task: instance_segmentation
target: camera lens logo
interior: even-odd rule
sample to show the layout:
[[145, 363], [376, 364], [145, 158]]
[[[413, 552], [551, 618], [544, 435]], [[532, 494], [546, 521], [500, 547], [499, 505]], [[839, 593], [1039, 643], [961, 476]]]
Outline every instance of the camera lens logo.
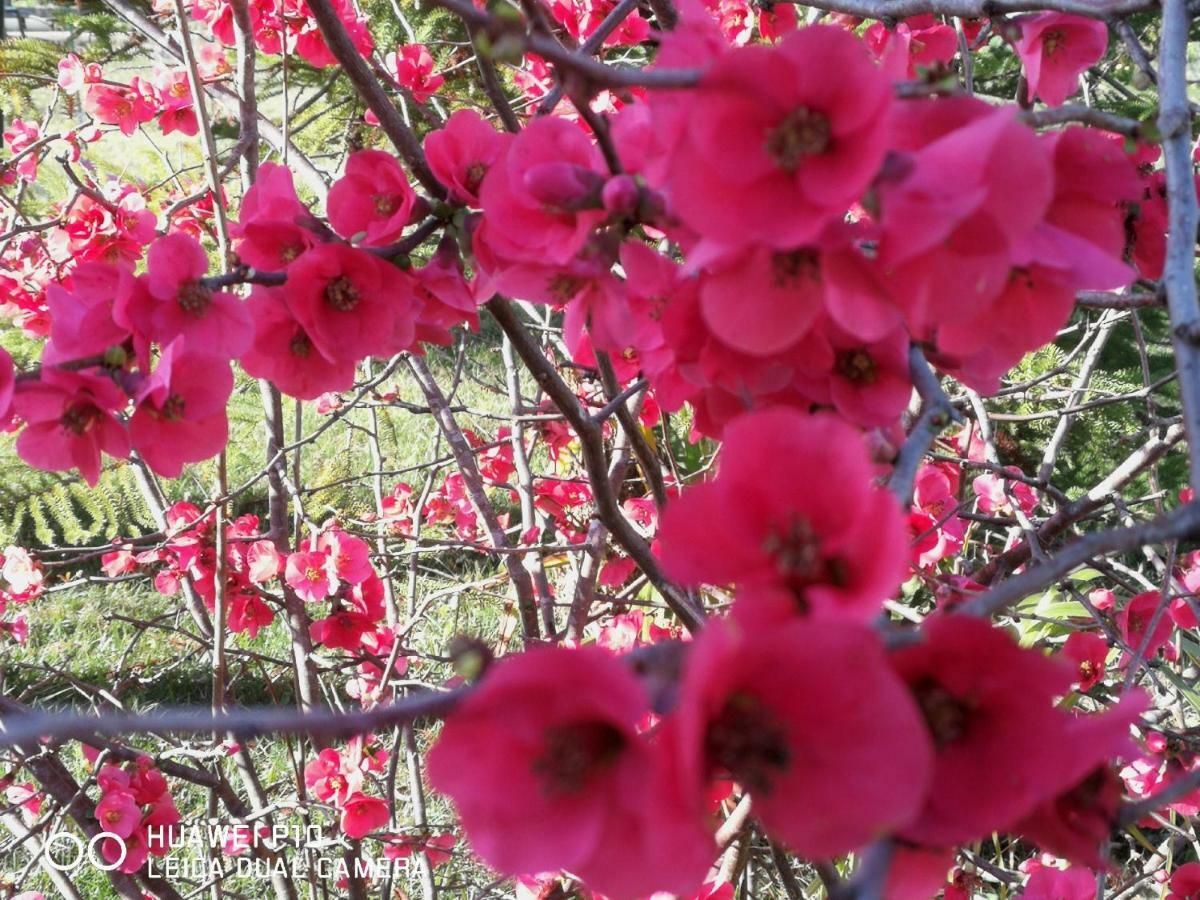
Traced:
[[[107, 872], [117, 869], [126, 861], [127, 849], [123, 838], [111, 832], [104, 831], [98, 833], [85, 843], [83, 839], [69, 832], [57, 831], [45, 840], [44, 849], [49, 865], [57, 871], [73, 872], [78, 870], [85, 860], [98, 870]], [[119, 854], [115, 860], [109, 861], [104, 858], [98, 848], [106, 840], [113, 840], [119, 848]]]

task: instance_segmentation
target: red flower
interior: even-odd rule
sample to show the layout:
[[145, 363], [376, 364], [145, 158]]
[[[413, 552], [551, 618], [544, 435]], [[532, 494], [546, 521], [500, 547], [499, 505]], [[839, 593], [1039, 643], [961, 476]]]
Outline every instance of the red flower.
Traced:
[[343, 176], [334, 183], [327, 200], [327, 209], [330, 223], [338, 234], [363, 246], [384, 246], [397, 240], [412, 217], [416, 196], [401, 166], [392, 155], [378, 150], [361, 150], [350, 156]]
[[925, 620], [922, 643], [895, 651], [891, 660], [922, 709], [936, 748], [933, 783], [923, 812], [905, 830], [905, 837], [925, 844], [947, 846], [968, 842], [995, 831], [1008, 830], [1047, 801], [1085, 777], [1112, 746], [1112, 742], [1103, 743], [1099, 758], [1088, 744], [1097, 729], [1128, 728], [1124, 710], [1079, 721], [1054, 704], [1057, 697], [1068, 692], [1074, 673], [1063, 661], [1018, 646], [1007, 633], [982, 621], [955, 616], [937, 616]]
[[707, 626], [692, 648], [686, 662], [672, 735], [677, 742], [677, 768], [689, 795], [702, 798], [704, 784], [715, 774], [726, 773], [753, 795], [755, 811], [767, 832], [807, 859], [829, 859], [865, 845], [873, 839], [905, 824], [921, 807], [929, 782], [933, 749], [915, 704], [889, 667], [880, 641], [868, 628], [850, 623], [793, 620], [785, 625], [757, 623], [748, 615]]
[[447, 189], [454, 202], [476, 207], [480, 205], [479, 193], [484, 177], [493, 164], [502, 158], [512, 138], [510, 134], [498, 132], [472, 109], [459, 109], [452, 114], [441, 129], [431, 131], [425, 138], [424, 147], [430, 168]]
[[1030, 99], [1037, 97], [1050, 106], [1059, 106], [1079, 89], [1079, 76], [1102, 59], [1107, 48], [1108, 30], [1103, 20], [1055, 12], [1046, 12], [1019, 18], [1021, 36], [1014, 46], [1023, 66]]
[[1100, 635], [1089, 632], [1073, 632], [1064, 643], [1062, 650], [1063, 655], [1076, 665], [1078, 675], [1077, 690], [1086, 691], [1104, 680], [1109, 646], [1107, 639]]
[[343, 808], [340, 823], [341, 830], [350, 838], [361, 839], [371, 832], [383, 827], [390, 821], [390, 812], [387, 803], [381, 799], [367, 796], [357, 791], [347, 799]]
[[130, 449], [128, 433], [111, 413], [126, 406], [126, 397], [108, 378], [50, 368], [43, 370], [40, 381], [19, 383], [13, 397], [13, 409], [27, 423], [17, 440], [16, 449], [21, 458], [34, 467], [49, 470], [78, 469], [89, 485], [94, 486], [99, 480], [101, 452], [120, 458], [127, 457]]
[[787, 34], [776, 47], [745, 47], [726, 52], [715, 60], [683, 111], [683, 130], [665, 181], [674, 209], [687, 225], [716, 244], [736, 246], [759, 241], [786, 251], [814, 239], [830, 220], [840, 220], [847, 206], [858, 198], [874, 176], [888, 148], [883, 134], [892, 92], [887, 78], [873, 63], [863, 43], [846, 29], [815, 25]]
[[700, 885], [716, 847], [686, 814], [686, 807], [666, 795], [669, 783], [653, 749], [635, 731], [646, 710], [646, 698], [636, 678], [617, 660], [595, 647], [578, 650], [540, 649], [500, 661], [448, 717], [440, 739], [429, 754], [428, 769], [431, 785], [452, 797], [467, 835], [478, 856], [502, 873], [514, 875], [567, 869], [615, 900], [646, 895], [660, 889], [685, 894]]
[[347, 390], [354, 384], [357, 359], [329, 359], [314, 344], [307, 331], [293, 315], [287, 304], [283, 288], [256, 288], [252, 292], [249, 304], [254, 323], [254, 343], [240, 361], [244, 370], [252, 376], [269, 380], [285, 394], [303, 400], [311, 400], [326, 392]]
[[1167, 900], [1197, 900], [1200, 896], [1200, 863], [1192, 862], [1183, 865], [1177, 868], [1172, 875], [1169, 882], [1170, 890]]
[[290, 267], [284, 294], [289, 307], [316, 350], [331, 361], [359, 360], [372, 355], [389, 355], [411, 344], [414, 331], [415, 303], [412, 296], [398, 297], [389, 288], [397, 283], [400, 274], [372, 255], [343, 244], [321, 244], [307, 252]]
[[[873, 469], [858, 431], [829, 415], [808, 416], [792, 410], [780, 409], [744, 415], [727, 427], [717, 479], [688, 489], [664, 511], [659, 538], [664, 565], [674, 577], [688, 584], [773, 585], [792, 590], [799, 606], [819, 616], [845, 616], [866, 621], [878, 613], [883, 601], [897, 589], [907, 564], [906, 523], [892, 495], [872, 487]], [[796, 479], [797, 470], [815, 473], [817, 478]]]
[[400, 45], [395, 53], [389, 53], [385, 59], [386, 65], [394, 74], [400, 86], [409, 90], [417, 103], [425, 103], [444, 84], [444, 76], [433, 73], [434, 62], [426, 46], [420, 43]]

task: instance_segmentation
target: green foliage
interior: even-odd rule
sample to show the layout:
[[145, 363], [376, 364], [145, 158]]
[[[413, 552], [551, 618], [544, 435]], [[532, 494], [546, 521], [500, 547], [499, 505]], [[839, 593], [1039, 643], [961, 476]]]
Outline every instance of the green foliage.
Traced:
[[0, 543], [39, 547], [62, 545], [98, 544], [117, 536], [136, 535], [154, 527], [154, 522], [142, 498], [132, 468], [123, 462], [112, 465], [103, 472], [99, 485], [94, 490], [73, 475], [33, 469], [16, 455], [11, 437], [7, 437], [0, 447]]
[[17, 37], [0, 42], [0, 106], [6, 113], [19, 117], [26, 117], [37, 114], [33, 98], [34, 92], [43, 87], [47, 78], [53, 80], [57, 75], [57, 65], [63, 54], [62, 48], [56, 43], [40, 39]]

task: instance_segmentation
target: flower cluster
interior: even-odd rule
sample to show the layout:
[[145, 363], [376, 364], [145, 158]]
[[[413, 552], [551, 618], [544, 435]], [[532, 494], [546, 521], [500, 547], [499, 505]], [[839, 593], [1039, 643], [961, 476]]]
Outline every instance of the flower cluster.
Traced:
[[387, 801], [364, 793], [367, 774], [385, 771], [385, 756], [372, 751], [370, 738], [364, 738], [355, 741], [345, 752], [332, 748], [323, 749], [317, 757], [307, 764], [304, 771], [304, 783], [317, 799], [330, 805], [340, 813], [339, 825], [342, 832], [350, 838], [360, 839], [385, 827], [392, 816]]
[[[141, 870], [150, 855], [163, 856], [170, 852], [170, 829], [182, 820], [171, 796], [166, 779], [149, 757], [139, 757], [124, 767], [105, 762], [94, 775], [102, 795], [93, 812], [101, 830], [116, 836], [105, 839], [101, 846], [101, 855], [120, 872], [131, 873]], [[89, 748], [90, 759], [95, 763], [99, 754]]]
[[[564, 868], [610, 897], [637, 897], [659, 889], [683, 894], [698, 887], [715, 853], [708, 793], [713, 781], [731, 781], [754, 797], [754, 812], [768, 833], [806, 859], [828, 860], [860, 848], [882, 835], [894, 835], [910, 855], [931, 854], [944, 862], [932, 885], [942, 882], [955, 847], [1001, 830], [1021, 834], [1049, 851], [1094, 867], [1102, 864], [1120, 795], [1110, 761], [1128, 751], [1129, 727], [1143, 708], [1142, 697], [1132, 694], [1107, 712], [1079, 716], [1058, 702], [1079, 679], [1079, 664], [1020, 647], [1006, 632], [974, 619], [938, 613], [925, 621], [917, 641], [889, 652], [868, 624], [897, 587], [904, 568], [903, 519], [894, 499], [871, 488], [867, 453], [854, 429], [834, 419], [781, 410], [747, 415], [729, 424], [716, 479], [687, 490], [665, 510], [660, 538], [664, 565], [687, 583], [732, 584], [737, 599], [727, 620], [709, 623], [689, 648], [673, 708], [663, 720], [648, 719], [652, 700], [629, 668], [600, 648], [539, 650], [501, 661], [451, 715], [429, 761], [432, 784], [452, 797], [474, 848], [485, 861], [510, 876]], [[772, 475], [778, 464], [825, 472], [838, 498]], [[525, 807], [511, 805], [512, 791], [528, 799]]]

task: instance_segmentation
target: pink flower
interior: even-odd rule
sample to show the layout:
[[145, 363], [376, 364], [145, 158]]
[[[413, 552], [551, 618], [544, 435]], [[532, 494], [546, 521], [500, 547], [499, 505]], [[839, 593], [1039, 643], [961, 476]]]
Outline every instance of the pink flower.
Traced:
[[725, 772], [753, 795], [755, 813], [769, 834], [809, 860], [831, 859], [904, 825], [920, 808], [930, 783], [932, 747], [918, 710], [900, 680], [891, 671], [878, 638], [866, 627], [851, 623], [792, 620], [782, 625], [757, 622], [745, 609], [731, 623], [710, 623], [693, 645], [686, 661], [672, 737], [677, 740], [677, 767], [687, 795], [699, 797], [707, 779]]
[[301, 225], [312, 216], [296, 195], [291, 172], [287, 167], [273, 163], [264, 163], [260, 168], [256, 181], [246, 193], [240, 208], [240, 222], [231, 225], [231, 234], [241, 239], [237, 251], [242, 260], [250, 266], [268, 271], [282, 270], [317, 242], [315, 234]]
[[[925, 619], [922, 642], [893, 652], [891, 662], [908, 685], [922, 711], [936, 748], [932, 784], [923, 812], [904, 830], [905, 837], [923, 844], [945, 846], [971, 841], [992, 832], [1010, 829], [1044, 803], [1084, 778], [1097, 763], [1098, 757], [1087, 753], [1095, 729], [1128, 728], [1127, 707], [1080, 722], [1054, 702], [1068, 691], [1074, 675], [1071, 667], [1038, 651], [1021, 649], [1006, 632], [979, 620], [955, 616], [938, 616]], [[1100, 758], [1113, 744], [1103, 743]]]
[[1108, 30], [1103, 20], [1055, 12], [1047, 12], [1018, 18], [1022, 36], [1013, 45], [1024, 69], [1030, 98], [1037, 97], [1050, 106], [1059, 106], [1079, 88], [1079, 76], [1102, 59], [1107, 48]]
[[[973, 479], [972, 489], [978, 499], [979, 509], [984, 514], [1012, 513], [1014, 504], [1027, 514], [1031, 513], [1038, 503], [1031, 487], [1023, 481], [1004, 477], [993, 472], [986, 472]], [[1004, 469], [1004, 473], [1019, 476], [1023, 474], [1018, 467], [1010, 466]]]
[[[687, 584], [773, 585], [791, 591], [799, 608], [818, 616], [844, 616], [866, 621], [878, 614], [882, 601], [896, 591], [907, 565], [906, 523], [893, 496], [872, 486], [873, 470], [859, 432], [830, 415], [808, 416], [792, 410], [779, 409], [743, 415], [726, 429], [718, 476], [712, 481], [689, 488], [664, 511], [659, 537], [664, 566], [672, 576]], [[797, 467], [818, 477], [796, 479]]]
[[129, 835], [120, 839], [106, 838], [101, 846], [101, 854], [107, 862], [116, 867], [116, 870], [128, 874], [136, 872], [144, 866], [149, 856], [149, 845], [147, 839], [147, 829], [143, 826], [139, 826]]
[[130, 446], [127, 431], [111, 413], [126, 406], [126, 397], [108, 378], [50, 368], [44, 369], [40, 381], [20, 383], [13, 397], [13, 409], [27, 423], [17, 440], [16, 449], [21, 458], [34, 467], [49, 470], [78, 469], [89, 485], [94, 486], [99, 481], [101, 452], [120, 458], [128, 457]]
[[332, 568], [337, 577], [348, 584], [357, 585], [375, 574], [370, 562], [370, 548], [364, 540], [347, 534], [339, 529], [334, 528], [321, 533], [316, 542], [316, 548], [328, 556], [328, 563]]
[[97, 81], [102, 77], [101, 67], [97, 63], [84, 64], [76, 54], [68, 53], [58, 64], [59, 73], [57, 77], [57, 82], [61, 88], [69, 93], [76, 93], [82, 89], [86, 83]]
[[1200, 863], [1192, 862], [1178, 867], [1172, 874], [1169, 882], [1170, 890], [1167, 900], [1195, 900], [1200, 897]]
[[908, 360], [908, 336], [900, 327], [876, 340], [866, 341], [857, 338], [835, 326], [829, 326], [827, 334], [834, 352], [834, 363], [829, 382], [830, 398], [837, 411], [848, 420], [863, 427], [885, 427], [897, 421], [907, 405], [912, 389]]
[[327, 207], [330, 223], [340, 235], [363, 246], [383, 246], [397, 240], [412, 217], [416, 196], [397, 160], [389, 154], [378, 150], [360, 150], [350, 156], [343, 176], [335, 182], [328, 196]]
[[919, 69], [935, 69], [939, 64], [944, 66], [953, 59], [958, 50], [958, 39], [954, 27], [941, 23], [931, 14], [909, 17], [896, 25], [893, 31], [880, 22], [873, 23], [864, 33], [864, 40], [873, 54], [897, 80], [917, 78]]
[[761, 242], [786, 251], [812, 240], [831, 219], [840, 219], [848, 205], [859, 197], [874, 176], [887, 150], [884, 129], [892, 92], [887, 77], [877, 69], [861, 41], [845, 29], [815, 25], [792, 32], [774, 47], [743, 47], [724, 53], [713, 63], [683, 111], [683, 133], [673, 153], [666, 183], [675, 212], [700, 235], [722, 246]]
[[1024, 817], [1013, 830], [1043, 849], [1081, 865], [1104, 869], [1109, 855], [1109, 846], [1122, 801], [1122, 784], [1110, 761], [1117, 757], [1128, 757], [1134, 747], [1129, 731], [1146, 709], [1148, 697], [1139, 691], [1126, 696], [1105, 714], [1077, 715], [1068, 726], [1068, 740], [1074, 751], [1057, 775], [1062, 779], [1063, 788]]
[[[647, 895], [658, 888], [686, 894], [700, 884], [716, 847], [688, 817], [680, 800], [671, 798], [666, 773], [657, 766], [655, 749], [636, 733], [647, 702], [639, 682], [626, 667], [600, 649], [546, 648], [501, 660], [449, 716], [428, 760], [429, 781], [437, 790], [451, 796], [473, 849], [487, 864], [508, 875], [566, 869], [615, 900]], [[512, 804], [513, 795], [525, 798], [521, 804]]]
[[408, 859], [416, 851], [424, 852], [432, 867], [436, 868], [451, 859], [453, 850], [458, 840], [456, 836], [449, 833], [427, 836], [396, 836], [388, 840], [383, 849], [385, 857], [389, 859]]
[[184, 464], [211, 458], [224, 449], [228, 438], [227, 404], [233, 388], [233, 376], [225, 359], [184, 351], [183, 338], [176, 338], [162, 351], [157, 366], [136, 394], [137, 406], [130, 420], [130, 434], [133, 445], [156, 473], [167, 478], [178, 477]]
[[[900, 103], [893, 110], [890, 142], [896, 155], [876, 186], [882, 232], [878, 253], [879, 264], [914, 338], [936, 341], [943, 329], [962, 323], [961, 336], [974, 339], [974, 345], [953, 348], [960, 353], [986, 343], [990, 331], [967, 327], [1009, 285], [1017, 255], [1026, 247], [1034, 228], [1043, 220], [1053, 196], [1053, 165], [1047, 146], [1007, 108], [995, 108], [971, 97]], [[1022, 184], [1022, 191], [1012, 191], [1013, 183]]]
[[400, 45], [395, 53], [389, 53], [385, 58], [385, 64], [394, 74], [400, 86], [409, 90], [417, 103], [425, 103], [444, 84], [444, 77], [439, 74], [432, 74], [434, 62], [426, 46], [420, 43]]
[[322, 601], [337, 591], [337, 576], [331, 572], [326, 564], [327, 558], [323, 552], [297, 552], [289, 555], [285, 569], [285, 582], [303, 599], [310, 602]]
[[1076, 665], [1078, 674], [1077, 689], [1085, 692], [1105, 679], [1106, 662], [1109, 651], [1109, 643], [1103, 636], [1090, 632], [1077, 631], [1069, 635], [1062, 648], [1062, 654]]
[[349, 797], [344, 804], [340, 821], [341, 830], [349, 837], [355, 839], [362, 839], [368, 834], [387, 825], [390, 819], [388, 804], [382, 799], [367, 796], [357, 791]]
[[252, 376], [269, 380], [285, 394], [304, 400], [311, 400], [328, 391], [345, 391], [354, 384], [357, 359], [352, 358], [332, 360], [325, 357], [289, 309], [283, 289], [256, 287], [251, 294], [249, 305], [254, 324], [254, 343], [240, 361], [243, 369]]
[[361, 770], [347, 764], [336, 749], [327, 748], [320, 751], [316, 759], [311, 760], [305, 767], [304, 774], [306, 785], [321, 801], [339, 806], [344, 805], [351, 795], [360, 793], [363, 779]]
[[44, 574], [38, 561], [32, 557], [28, 551], [21, 547], [11, 546], [4, 549], [3, 566], [0, 572], [7, 583], [7, 591], [18, 599], [30, 599], [40, 594], [43, 586]]
[[430, 168], [438, 179], [445, 185], [452, 201], [475, 207], [480, 205], [479, 193], [484, 177], [492, 166], [502, 158], [511, 140], [511, 135], [499, 132], [472, 109], [459, 109], [452, 114], [442, 128], [429, 132], [424, 139], [424, 148]]
[[310, 635], [313, 641], [324, 645], [329, 648], [351, 651], [357, 650], [362, 646], [364, 635], [374, 629], [374, 621], [366, 615], [342, 608], [328, 617], [312, 623], [310, 627]]
[[[36, 123], [28, 123], [19, 118], [14, 118], [9, 128], [3, 132], [3, 141], [9, 145], [10, 151], [15, 155], [20, 154], [35, 143], [40, 138], [40, 129]], [[16, 171], [24, 180], [32, 182], [36, 180], [37, 176], [39, 157], [38, 152], [26, 153], [16, 165]]]
[[83, 104], [84, 110], [96, 120], [103, 123], [118, 125], [123, 135], [132, 135], [140, 124], [151, 121], [158, 112], [154, 104], [147, 101], [142, 94], [128, 87], [103, 84], [91, 84], [85, 93]]
[[765, 356], [780, 352], [794, 344], [809, 331], [823, 310], [823, 288], [818, 252], [814, 247], [775, 251], [765, 245], [757, 245], [727, 255], [707, 265], [700, 283], [700, 308], [709, 327], [718, 338], [736, 350], [756, 356]]
[[484, 213], [484, 229], [477, 233], [476, 241], [484, 240], [491, 252], [503, 260], [553, 265], [568, 264], [584, 246], [592, 229], [605, 217], [600, 205], [600, 191], [604, 182], [602, 156], [578, 127], [558, 117], [535, 118], [509, 145], [507, 154], [488, 169], [479, 194]]
[[1087, 868], [1074, 866], [1064, 869], [1051, 865], [1043, 865], [1034, 861], [1030, 861], [1033, 865], [1023, 864], [1021, 868], [1031, 872], [1020, 896], [1025, 900], [1092, 900], [1096, 895], [1096, 874]]
[[268, 540], [260, 540], [252, 543], [246, 553], [247, 575], [251, 582], [255, 584], [264, 584], [277, 577], [282, 567], [281, 557], [274, 543]]
[[145, 287], [127, 267], [86, 261], [74, 268], [65, 282], [48, 286], [46, 300], [51, 315], [50, 338], [55, 351], [62, 359], [80, 359], [105, 352], [108, 348], [123, 345], [130, 336], [129, 328], [116, 322], [114, 316], [115, 305], [127, 306], [133, 294], [145, 291]]
[[411, 345], [415, 328], [415, 300], [405, 284], [400, 296], [395, 293], [395, 287], [402, 279], [402, 274], [370, 254], [342, 244], [329, 243], [317, 246], [300, 257], [289, 269], [289, 279], [283, 290], [288, 306], [315, 349], [332, 361], [359, 360], [372, 355], [389, 355]]
[[252, 320], [243, 303], [232, 294], [213, 291], [199, 281], [208, 270], [208, 260], [202, 248], [194, 238], [182, 233], [173, 233], [157, 239], [148, 250], [147, 294], [133, 294], [122, 309], [119, 305], [116, 311], [118, 321], [129, 324], [143, 338], [166, 344], [181, 334], [188, 339], [188, 345], [196, 351], [235, 359], [248, 349], [253, 339]]
[[131, 794], [121, 790], [112, 790], [104, 795], [96, 807], [95, 815], [103, 830], [108, 831], [123, 838], [129, 837], [141, 823], [142, 810]]

